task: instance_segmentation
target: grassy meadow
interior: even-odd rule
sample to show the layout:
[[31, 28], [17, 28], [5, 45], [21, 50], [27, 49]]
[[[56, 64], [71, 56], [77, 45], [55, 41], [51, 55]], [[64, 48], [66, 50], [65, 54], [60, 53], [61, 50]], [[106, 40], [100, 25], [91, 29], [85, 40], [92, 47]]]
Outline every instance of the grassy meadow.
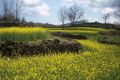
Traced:
[[49, 38], [46, 36], [53, 37], [48, 34], [51, 32], [58, 32], [56, 31], [63, 32], [68, 32], [74, 34], [79, 34], [84, 35], [88, 37], [88, 40], [76, 40], [79, 42], [83, 45], [84, 51], [83, 53], [77, 54], [69, 53], [68, 55], [67, 53], [61, 54], [55, 53], [57, 54], [51, 54], [43, 56], [20, 57], [18, 58], [0, 58], [0, 80], [120, 80], [120, 46], [112, 45], [108, 44], [104, 44], [100, 43], [97, 41], [100, 36], [99, 32], [104, 32], [109, 31], [108, 29], [96, 28], [87, 28], [89, 27], [83, 28], [65, 28], [65, 30], [62, 30], [62, 28], [50, 28], [46, 29], [40, 28], [0, 28], [0, 40], [2, 41], [10, 38], [11, 39], [21, 41], [27, 41], [43, 39]]

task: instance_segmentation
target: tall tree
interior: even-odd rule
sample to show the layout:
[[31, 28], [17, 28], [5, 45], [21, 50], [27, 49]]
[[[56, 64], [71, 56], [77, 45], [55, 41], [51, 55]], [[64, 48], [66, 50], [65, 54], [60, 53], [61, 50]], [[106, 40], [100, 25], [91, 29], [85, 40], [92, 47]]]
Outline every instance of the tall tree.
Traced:
[[8, 9], [8, 0], [2, 0], [3, 13], [4, 19], [5, 21], [7, 19]]
[[66, 12], [67, 16], [67, 19], [70, 21], [71, 25], [71, 26], [75, 26], [75, 22], [79, 20], [80, 18], [81, 20], [81, 16], [82, 17], [84, 13], [79, 5], [75, 4], [71, 6], [67, 9], [67, 14]]
[[19, 21], [21, 12], [23, 7], [23, 0], [14, 0], [15, 8], [15, 20], [18, 21]]
[[2, 8], [2, 10], [0, 14], [4, 15], [2, 16], [4, 21], [10, 20], [9, 21], [13, 20], [18, 21], [16, 20], [20, 19], [20, 15], [22, 10], [23, 4], [23, 0], [1, 0]]
[[58, 16], [59, 21], [62, 23], [63, 31], [64, 29], [64, 25], [66, 18], [66, 9], [67, 8], [63, 7], [59, 9]]

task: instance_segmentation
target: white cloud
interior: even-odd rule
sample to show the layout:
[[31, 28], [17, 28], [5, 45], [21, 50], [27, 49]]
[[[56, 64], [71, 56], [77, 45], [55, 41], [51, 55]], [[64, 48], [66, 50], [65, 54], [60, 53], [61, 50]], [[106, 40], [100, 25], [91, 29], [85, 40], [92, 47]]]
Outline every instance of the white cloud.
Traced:
[[63, 0], [63, 3], [66, 5], [72, 5], [77, 3], [78, 4], [82, 4], [86, 5], [90, 4], [90, 0]]
[[88, 21], [92, 22], [99, 21], [98, 18], [94, 17], [86, 17]]
[[116, 10], [113, 8], [108, 7], [104, 7], [98, 8], [100, 7], [95, 7], [95, 9], [94, 7], [92, 11], [96, 13], [98, 13], [98, 12], [103, 14], [112, 13]]
[[102, 13], [106, 13], [105, 14], [114, 12], [115, 10], [112, 8], [111, 8], [107, 7], [109, 8], [104, 8], [102, 11]]
[[65, 2], [70, 3], [75, 3], [73, 2], [77, 0], [75, 0], [64, 0]]
[[[93, 11], [95, 9], [98, 10], [96, 9], [101, 10], [99, 9], [103, 10], [103, 7], [105, 9], [106, 8], [108, 12], [108, 8], [110, 11], [110, 7], [112, 12], [113, 7], [112, 9], [111, 7], [105, 4], [109, 4], [110, 1], [108, 0], [62, 0], [64, 4], [68, 5], [71, 4], [81, 4], [86, 6], [90, 8], [92, 8]], [[112, 3], [112, 0], [111, 1]]]
[[114, 16], [110, 16], [110, 19], [109, 17], [108, 22], [113, 23], [119, 22], [117, 18], [113, 15]]
[[24, 0], [24, 3], [26, 7], [31, 7], [38, 6], [43, 3], [39, 0]]
[[50, 15], [49, 10], [49, 6], [48, 8], [47, 4], [43, 3], [42, 5], [35, 8], [35, 10], [39, 13], [37, 14], [42, 15], [46, 16]]
[[28, 15], [33, 14], [41, 16], [49, 16], [50, 14], [50, 7], [44, 2], [40, 0], [24, 0], [24, 6], [25, 4], [24, 12], [30, 14]]

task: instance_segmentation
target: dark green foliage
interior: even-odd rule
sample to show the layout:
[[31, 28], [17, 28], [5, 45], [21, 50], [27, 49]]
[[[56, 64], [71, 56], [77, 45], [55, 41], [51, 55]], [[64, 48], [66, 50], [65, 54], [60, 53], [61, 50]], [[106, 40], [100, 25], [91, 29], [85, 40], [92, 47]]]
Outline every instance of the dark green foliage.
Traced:
[[11, 57], [19, 55], [17, 53], [19, 48], [18, 47], [16, 42], [11, 40], [7, 40], [7, 41], [4, 42], [6, 43], [2, 43], [0, 47], [0, 49], [3, 54], [1, 55], [6, 56], [11, 56]]
[[41, 42], [37, 44], [21, 42], [11, 41], [13, 40], [8, 40], [1, 44], [0, 49], [0, 50], [2, 54], [2, 56], [12, 57], [17, 56], [21, 56], [26, 55], [28, 56], [31, 55], [29, 56], [34, 55], [44, 55], [50, 53], [58, 53], [56, 52], [60, 53], [67, 52], [71, 52], [75, 53], [82, 52], [83, 50], [83, 49], [80, 43], [75, 41], [73, 41], [63, 42], [58, 39], [54, 39], [56, 40], [44, 40]]
[[83, 35], [77, 35], [65, 32], [53, 32], [52, 35], [55, 36], [63, 37], [67, 38], [76, 39], [87, 39], [87, 37]]
[[118, 41], [118, 38], [117, 38], [113, 36], [101, 36], [98, 40], [99, 42], [107, 44], [111, 44], [120, 45], [120, 37]]
[[112, 30], [114, 31], [104, 32], [100, 33], [101, 35], [98, 40], [98, 41], [102, 43], [111, 44], [120, 45], [120, 31], [118, 30]]
[[120, 30], [111, 30], [113, 31], [103, 32], [99, 33], [102, 35], [112, 35], [110, 36], [115, 35], [116, 35], [120, 36]]

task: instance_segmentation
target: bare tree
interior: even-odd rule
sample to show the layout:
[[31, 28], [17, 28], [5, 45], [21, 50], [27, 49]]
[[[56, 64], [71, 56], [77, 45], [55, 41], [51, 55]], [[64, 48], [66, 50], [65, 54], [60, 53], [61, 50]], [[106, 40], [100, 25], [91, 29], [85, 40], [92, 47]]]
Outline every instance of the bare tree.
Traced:
[[104, 15], [103, 18], [105, 22], [105, 24], [106, 24], [109, 17], [110, 17], [110, 13], [108, 13]]
[[[18, 25], [18, 22], [21, 22], [22, 18], [21, 16], [21, 12], [23, 7], [23, 0], [0, 0], [0, 4], [1, 8], [0, 6], [1, 10], [0, 8], [1, 22], [1, 26], [8, 25], [8, 26], [12, 25]], [[17, 21], [17, 24], [16, 23]]]
[[2, 18], [2, 14], [0, 14], [0, 21]]
[[12, 19], [17, 20], [20, 18], [20, 14], [23, 2], [23, 0], [3, 0], [1, 1], [2, 3], [2, 8], [3, 12], [2, 15], [3, 13], [3, 18], [5, 21], [8, 20], [14, 20]]
[[67, 19], [71, 22], [71, 26], [75, 26], [75, 22], [77, 21], [83, 16], [84, 12], [82, 11], [81, 7], [76, 4], [73, 5], [67, 9], [67, 13], [66, 13], [67, 15]]
[[21, 12], [22, 10], [23, 4], [23, 0], [14, 0], [15, 10], [15, 20], [18, 21], [19, 21]]
[[5, 20], [6, 20], [8, 12], [8, 0], [2, 0], [3, 13], [5, 15], [3, 15]]
[[62, 23], [63, 31], [64, 29], [64, 25], [66, 18], [66, 9], [67, 8], [63, 7], [59, 9], [58, 16], [59, 21]]

